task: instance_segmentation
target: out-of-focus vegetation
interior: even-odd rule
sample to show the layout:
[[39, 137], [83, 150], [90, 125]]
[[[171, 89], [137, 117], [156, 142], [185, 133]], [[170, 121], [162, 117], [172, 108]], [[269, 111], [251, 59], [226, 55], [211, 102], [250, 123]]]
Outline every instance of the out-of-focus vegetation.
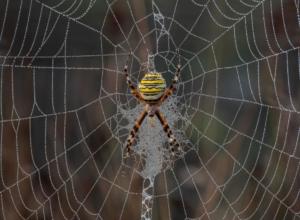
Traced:
[[[122, 145], [129, 131], [119, 131], [116, 125], [117, 105], [124, 103], [131, 107], [137, 104], [130, 96], [122, 72], [129, 50], [134, 53], [131, 75], [135, 81], [142, 77], [144, 65], [149, 54], [155, 54], [155, 68], [163, 73], [169, 83], [176, 63], [175, 52], [178, 47], [181, 51], [183, 68], [178, 94], [181, 112], [187, 119], [181, 127], [192, 144], [184, 158], [175, 162], [174, 168], [163, 172], [156, 177], [153, 210], [153, 219], [170, 219], [179, 220], [187, 218], [214, 219], [299, 219], [300, 206], [299, 195], [300, 184], [299, 165], [300, 152], [299, 145], [299, 48], [300, 43], [296, 4], [292, 1], [238, 1], [229, 3], [233, 8], [228, 7], [228, 1], [154, 1], [126, 0], [108, 1], [44, 1], [0, 0], [0, 65], [1, 69], [0, 100], [1, 135], [0, 150], [0, 219], [101, 219], [140, 219], [142, 179], [135, 171], [135, 167], [129, 168], [122, 165]], [[156, 41], [163, 28], [154, 19], [154, 13], [163, 15], [163, 21], [168, 33]], [[235, 20], [222, 15], [221, 11]]]

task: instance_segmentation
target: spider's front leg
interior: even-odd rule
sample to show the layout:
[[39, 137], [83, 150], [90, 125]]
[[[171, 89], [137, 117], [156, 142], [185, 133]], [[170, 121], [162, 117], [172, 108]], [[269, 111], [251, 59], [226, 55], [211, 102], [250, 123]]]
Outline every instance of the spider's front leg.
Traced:
[[143, 99], [138, 90], [134, 84], [131, 80], [129, 75], [128, 72], [128, 65], [131, 55], [131, 53], [129, 53], [128, 59], [124, 67], [123, 71], [125, 75], [126, 79], [126, 81], [128, 85], [133, 96], [135, 96], [139, 101], [143, 101]]
[[129, 153], [130, 155], [132, 145], [136, 137], [136, 135], [141, 125], [148, 113], [145, 109], [140, 115], [136, 121], [127, 139], [126, 149], [126, 153], [125, 158], [129, 157]]
[[169, 126], [167, 121], [160, 111], [158, 109], [155, 113], [163, 127], [163, 129], [167, 135], [168, 137], [168, 141], [171, 147], [171, 152], [172, 156], [175, 156], [175, 150], [180, 150], [180, 146], [177, 141], [172, 131]]

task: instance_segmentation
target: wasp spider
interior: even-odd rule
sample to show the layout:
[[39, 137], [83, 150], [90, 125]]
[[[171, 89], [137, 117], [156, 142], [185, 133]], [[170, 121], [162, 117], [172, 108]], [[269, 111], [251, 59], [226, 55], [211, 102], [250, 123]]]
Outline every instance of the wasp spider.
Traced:
[[175, 90], [175, 86], [178, 82], [181, 67], [180, 62], [180, 56], [177, 50], [178, 64], [171, 85], [167, 87], [164, 79], [161, 73], [157, 72], [147, 72], [142, 79], [138, 85], [138, 88], [134, 85], [129, 76], [128, 71], [128, 65], [129, 57], [126, 64], [124, 67], [124, 75], [125, 73], [127, 83], [131, 91], [132, 95], [136, 97], [138, 101], [144, 104], [144, 109], [136, 120], [134, 125], [127, 139], [126, 146], [126, 152], [125, 157], [129, 157], [130, 153], [132, 149], [132, 145], [136, 137], [136, 135], [141, 125], [146, 117], [147, 116], [151, 118], [155, 116], [158, 118], [168, 138], [169, 146], [170, 144], [171, 155], [174, 156], [176, 151], [179, 147], [179, 145], [176, 139], [165, 118], [159, 109], [160, 105], [170, 96], [172, 95]]

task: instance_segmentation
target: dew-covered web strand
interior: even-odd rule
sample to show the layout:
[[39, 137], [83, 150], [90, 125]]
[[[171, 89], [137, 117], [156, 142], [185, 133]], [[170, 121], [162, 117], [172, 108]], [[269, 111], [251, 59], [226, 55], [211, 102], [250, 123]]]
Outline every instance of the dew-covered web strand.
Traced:
[[[285, 203], [285, 199], [291, 191], [284, 198], [278, 196], [277, 193], [269, 190], [270, 185], [275, 182], [275, 173], [268, 185], [261, 181], [267, 174], [265, 171], [263, 178], [259, 179], [242, 163], [225, 146], [241, 136], [250, 141], [248, 145], [243, 147], [248, 147], [245, 161], [250, 157], [250, 150], [255, 147], [258, 147], [259, 151], [264, 148], [271, 151], [271, 157], [274, 154], [280, 155], [274, 170], [280, 170], [279, 163], [285, 156], [289, 158], [287, 163], [289, 164], [293, 158], [299, 161], [299, 157], [297, 156], [297, 145], [295, 145], [292, 154], [285, 151], [292, 114], [300, 114], [293, 100], [291, 89], [289, 74], [292, 71], [288, 51], [297, 51], [299, 57], [299, 48], [290, 40], [287, 33], [286, 21], [283, 21], [285, 34], [290, 48], [284, 50], [278, 45], [279, 52], [270, 47], [269, 39], [266, 33], [267, 28], [264, 21], [264, 30], [271, 54], [265, 56], [255, 39], [257, 33], [252, 32], [247, 35], [247, 40], [253, 36], [255, 48], [249, 48], [254, 60], [248, 61], [246, 63], [241, 50], [238, 48], [236, 29], [239, 23], [245, 21], [244, 26], [253, 28], [254, 19], [252, 12], [267, 1], [241, 1], [241, 3], [247, 5], [250, 10], [247, 13], [233, 9], [227, 0], [225, 4], [230, 7], [236, 17], [231, 17], [222, 11], [220, 7], [222, 6], [215, 1], [211, 0], [199, 4], [197, 1], [194, 1], [195, 7], [201, 6], [201, 11], [189, 29], [184, 28], [185, 36], [178, 46], [186, 54], [192, 55], [184, 58], [183, 71], [192, 71], [191, 63], [196, 58], [199, 64], [199, 74], [194, 72], [191, 79], [186, 79], [179, 82], [179, 86], [185, 89], [188, 87], [188, 83], [196, 81], [199, 78], [203, 79], [200, 90], [192, 91], [181, 96], [180, 94], [175, 94], [175, 99], [170, 101], [176, 103], [179, 100], [186, 102], [180, 103], [180, 108], [188, 108], [193, 113], [177, 114], [185, 123], [185, 127], [191, 126], [201, 139], [205, 139], [219, 149], [212, 154], [207, 161], [203, 161], [202, 156], [198, 149], [200, 145], [200, 139], [187, 152], [193, 151], [196, 154], [201, 165], [195, 172], [189, 172], [189, 161], [183, 158], [184, 166], [188, 172], [186, 173], [187, 178], [183, 181], [178, 179], [175, 180], [176, 186], [175, 189], [169, 189], [165, 195], [168, 200], [167, 210], [170, 219], [172, 215], [170, 200], [172, 200], [172, 192], [179, 190], [180, 200], [183, 203], [183, 213], [186, 218], [189, 217], [188, 208], [184, 203], [184, 193], [183, 184], [192, 180], [192, 187], [197, 190], [197, 195], [204, 207], [205, 213], [209, 219], [214, 219], [211, 216], [221, 208], [221, 199], [228, 207], [225, 216], [232, 212], [237, 219], [245, 219], [241, 217], [252, 203], [250, 201], [242, 210], [235, 206], [242, 196], [242, 193], [232, 202], [224, 192], [224, 187], [229, 186], [231, 180], [244, 170], [248, 178], [242, 192], [245, 192], [251, 181], [254, 181], [263, 188], [263, 197], [270, 196], [295, 216], [299, 215], [291, 207]], [[45, 150], [46, 163], [39, 166], [33, 161], [34, 171], [28, 172], [23, 169], [19, 153], [17, 152], [17, 162], [21, 169], [16, 173], [18, 177], [22, 171], [27, 176], [19, 178], [13, 185], [6, 185], [1, 192], [1, 198], [3, 193], [17, 186], [19, 194], [22, 194], [21, 188], [18, 186], [24, 179], [29, 179], [54, 162], [57, 167], [63, 166], [67, 172], [68, 178], [59, 177], [63, 183], [51, 195], [43, 193], [48, 198], [41, 203], [37, 198], [35, 200], [39, 203], [37, 210], [44, 210], [46, 203], [66, 188], [69, 183], [71, 185], [71, 191], [75, 198], [76, 203], [80, 205], [74, 209], [67, 199], [68, 206], [71, 208], [72, 218], [80, 217], [78, 216], [80, 209], [83, 209], [92, 216], [102, 219], [101, 214], [115, 186], [126, 193], [120, 214], [122, 217], [126, 215], [126, 208], [130, 200], [131, 186], [134, 185], [134, 172], [129, 177], [129, 189], [123, 188], [118, 185], [117, 178], [122, 173], [122, 166], [118, 168], [112, 181], [104, 177], [104, 170], [112, 164], [112, 157], [121, 152], [126, 133], [119, 136], [111, 131], [110, 137], [95, 150], [91, 151], [87, 140], [89, 136], [94, 134], [98, 128], [111, 125], [111, 121], [115, 115], [106, 118], [88, 133], [84, 133], [84, 125], [78, 116], [80, 111], [91, 108], [94, 103], [100, 103], [103, 110], [105, 108], [102, 103], [107, 98], [112, 101], [115, 105], [122, 106], [119, 100], [116, 100], [116, 97], [127, 96], [130, 101], [130, 94], [124, 94], [118, 90], [112, 93], [106, 91], [98, 98], [90, 101], [77, 108], [70, 110], [67, 108], [67, 85], [71, 82], [71, 71], [75, 70], [102, 71], [102, 79], [106, 72], [112, 72], [119, 68], [72, 66], [72, 64], [67, 62], [69, 58], [100, 57], [103, 64], [105, 57], [116, 57], [118, 66], [124, 60], [117, 57], [126, 57], [126, 48], [116, 45], [104, 34], [102, 28], [100, 30], [78, 20], [90, 11], [95, 6], [95, 1], [89, 1], [89, 6], [79, 14], [82, 16], [73, 17], [77, 10], [80, 11], [81, 2], [74, 9], [75, 3], [63, 11], [59, 11], [60, 3], [51, 7], [43, 3], [40, 11], [37, 29], [41, 29], [41, 18], [44, 16], [44, 9], [68, 19], [66, 26], [65, 39], [55, 56], [44, 56], [39, 54], [60, 19], [59, 16], [46, 36], [47, 31], [43, 35], [43, 43], [34, 55], [30, 54], [33, 48], [33, 43], [26, 55], [20, 55], [24, 46], [25, 36], [16, 56], [10, 55], [19, 27], [23, 2], [18, 9], [18, 22], [14, 30], [13, 40], [7, 54], [0, 57], [5, 59], [1, 65], [1, 95], [3, 90], [3, 68], [12, 67], [12, 75], [14, 75], [15, 69], [25, 67], [33, 71], [33, 100], [32, 113], [28, 117], [20, 116], [17, 111], [14, 90], [12, 89], [13, 111], [11, 115], [11, 119], [1, 118], [1, 141], [3, 136], [4, 123], [11, 122], [16, 124], [14, 127], [15, 138], [16, 139], [16, 151], [19, 151], [18, 134], [20, 122], [34, 119], [43, 119], [45, 121], [45, 141], [47, 139], [47, 130], [46, 128], [50, 118], [55, 117], [55, 123], [57, 123], [58, 117], [63, 116], [64, 118], [63, 130], [64, 130], [63, 143], [66, 142], [66, 115], [75, 113], [81, 135], [78, 141], [68, 148], [65, 145], [61, 146], [63, 152], [55, 153], [55, 157], [49, 159]], [[248, 69], [247, 80], [249, 82], [252, 100], [244, 94], [243, 85], [241, 81], [242, 73], [239, 70], [240, 67], [247, 66], [247, 70], [250, 64], [257, 64], [257, 74], [262, 73], [259, 69], [260, 62], [276, 56], [276, 69], [278, 57], [285, 54], [288, 98], [290, 100], [291, 106], [285, 107], [279, 102], [279, 91], [276, 90], [276, 75], [274, 77], [269, 66], [270, 75], [274, 84], [274, 91], [278, 105], [272, 105], [264, 102], [259, 86], [257, 90], [252, 90], [250, 79], [254, 76]], [[53, 113], [46, 113], [40, 108], [37, 98], [37, 89], [36, 78], [41, 69], [50, 69], [52, 71], [63, 70], [65, 77], [61, 83], [64, 84], [64, 105], [63, 111], [55, 111], [54, 93], [51, 94]], [[68, 36], [69, 25], [73, 22], [92, 31], [108, 41], [114, 46], [115, 51], [110, 54], [107, 53], [74, 55], [67, 54]], [[176, 45], [174, 39], [176, 36], [171, 36], [171, 30], [174, 24], [180, 24], [176, 19], [176, 12], [179, 10], [176, 0], [172, 17], [165, 16], [155, 1], [152, 1], [152, 12], [146, 19], [155, 19], [156, 47], [158, 50], [153, 53], [148, 52], [149, 57], [161, 56], [159, 49], [160, 40], [163, 36], [168, 36], [168, 50], [171, 50], [172, 46]], [[217, 28], [218, 26], [226, 29], [213, 39], [206, 39], [200, 36], [196, 36], [208, 44], [195, 53], [188, 50], [188, 48], [182, 48], [190, 35], [193, 35], [193, 31], [205, 10], [210, 14]], [[170, 170], [176, 176], [176, 170], [171, 166], [165, 171], [159, 166], [146, 175], [145, 172], [138, 173], [146, 179], [143, 182], [144, 187], [142, 191], [136, 194], [141, 198], [145, 198], [144, 203], [151, 202], [144, 207], [145, 211], [141, 210], [142, 219], [151, 219], [152, 203], [157, 198], [156, 195], [152, 195], [155, 186], [155, 176], [163, 172], [165, 184], [167, 189], [168, 180], [165, 174]], [[226, 33], [233, 29], [234, 33], [232, 36], [241, 63], [234, 66], [220, 66], [216, 57], [215, 45]], [[216, 182], [208, 163], [214, 160], [221, 151], [233, 160], [239, 171], [234, 173], [221, 184]], [[96, 166], [96, 178], [82, 200], [76, 197], [76, 187], [72, 180], [79, 171], [82, 170], [84, 165], [90, 161]], [[237, 75], [241, 98], [235, 98], [218, 93], [219, 87], [218, 78], [222, 71], [230, 69]], [[259, 114], [254, 124], [256, 126], [250, 135], [244, 131], [240, 131], [234, 125], [244, 105], [253, 104], [259, 109]], [[198, 191], [198, 183], [195, 182], [194, 177], [204, 170], [220, 197], [217, 206], [213, 209], [205, 208], [211, 198], [208, 199], [201, 195], [201, 191]], [[92, 211], [84, 205], [94, 188], [96, 188], [99, 180], [104, 179], [111, 184], [106, 194], [98, 212]], [[239, 106], [229, 124], [217, 115], [217, 103], [219, 100], [226, 100], [228, 103], [238, 103]], [[276, 141], [272, 145], [264, 141], [267, 128], [268, 116], [272, 110], [279, 111], [279, 122], [276, 127]], [[81, 165], [74, 170], [68, 165], [67, 153], [75, 148], [79, 148], [81, 142], [88, 155]], [[97, 162], [94, 156], [112, 139], [117, 140], [119, 148], [115, 147], [106, 159], [105, 164], [101, 169], [97, 167]], [[33, 62], [26, 66], [23, 61], [21, 65], [15, 63], [7, 64], [4, 62], [11, 58], [30, 58], [32, 61], [41, 57], [42, 59], [52, 59], [52, 66], [37, 66]], [[212, 126], [213, 122], [218, 122], [226, 128], [226, 134], [222, 143], [219, 143], [207, 134], [210, 126]], [[201, 60], [197, 57], [203, 54], [206, 49], [212, 48], [213, 51], [214, 68], [205, 71]], [[195, 105], [190, 103], [191, 97], [205, 97], [211, 99], [214, 107], [208, 111], [200, 109], [200, 101]], [[116, 1], [111, 2], [106, 1], [108, 8], [106, 9], [112, 13], [124, 40], [124, 44], [130, 44], [127, 33], [122, 28], [112, 6]], [[216, 71], [216, 78], [213, 86], [215, 91], [214, 95], [205, 92], [203, 88], [203, 82]], [[199, 129], [192, 120], [197, 113], [201, 113], [208, 117], [208, 122], [204, 130]], [[222, 26], [213, 15], [210, 8], [214, 4], [223, 16], [233, 22]], [[128, 111], [133, 111], [128, 128], [131, 128], [135, 113], [141, 110], [137, 108], [126, 109], [125, 115], [129, 114]], [[281, 126], [285, 126], [284, 143], [277, 143]], [[133, 9], [127, 1], [129, 13], [133, 19], [135, 27], [139, 29], [137, 24], [139, 21], [134, 18]], [[55, 58], [63, 58], [64, 66], [55, 66], [54, 61]], [[32, 212], [34, 210], [21, 201], [26, 209], [32, 213], [30, 216], [36, 216], [38, 211]], [[299, 0], [294, 0], [299, 24]], [[283, 114], [288, 114], [287, 123], [282, 125], [281, 119]], [[31, 13], [31, 3], [40, 1], [31, 1], [29, 14], [26, 20], [26, 34], [29, 17]], [[163, 112], [168, 117], [173, 114], [171, 110], [165, 109]], [[145, 35], [139, 30], [139, 35], [145, 43]], [[145, 123], [144, 131], [141, 131], [141, 134], [147, 134], [147, 123]], [[34, 115], [33, 109], [37, 108], [41, 115]], [[258, 123], [263, 123], [262, 131], [258, 131]], [[8, 11], [9, 1], [6, 2], [5, 15]], [[122, 79], [122, 72], [118, 71], [117, 78]], [[257, 132], [263, 132], [260, 138], [255, 137]], [[58, 163], [59, 158], [65, 158], [64, 163]], [[284, 179], [287, 178], [287, 168], [284, 169]], [[298, 126], [296, 143], [299, 141], [299, 130]], [[1, 29], [0, 39], [2, 39], [4, 24]], [[165, 21], [170, 20], [171, 23], [167, 28]], [[266, 109], [266, 116], [262, 117], [262, 111]], [[263, 19], [265, 19], [265, 7], [263, 7]], [[270, 206], [262, 213], [263, 218]], [[11, 197], [15, 207], [17, 207], [16, 201]], [[14, 76], [12, 76], [12, 85], [15, 85]], [[260, 200], [257, 207], [261, 206], [263, 199]], [[164, 142], [166, 140], [160, 137], [159, 142]], [[292, 181], [293, 185], [296, 182], [296, 175]], [[250, 23], [245, 17], [250, 15]], [[299, 162], [298, 163], [296, 174], [299, 172]], [[259, 162], [257, 157], [255, 161], [255, 166]], [[247, 217], [249, 219], [256, 213], [253, 213]], [[37, 35], [35, 35], [33, 41], [37, 41]], [[258, 56], [252, 50], [255, 49], [258, 52]], [[52, 93], [55, 86], [52, 81]], [[229, 133], [234, 132], [236, 134], [233, 137]], [[29, 143], [32, 151], [33, 143]], [[174, 54], [172, 51], [166, 51], [167, 53]], [[104, 85], [101, 86], [100, 90], [104, 90]], [[137, 48], [132, 48], [132, 51], [137, 51]], [[171, 62], [176, 62], [175, 56]], [[152, 191], [146, 192], [148, 189], [153, 188]], [[1, 115], [3, 116], [3, 111], [1, 106]], [[135, 149], [139, 153], [139, 146]], [[259, 187], [255, 188], [255, 195]], [[47, 21], [47, 30], [50, 20]], [[259, 85], [264, 82], [257, 81]], [[298, 57], [298, 69], [300, 64]], [[33, 134], [30, 134], [30, 138], [33, 138]], [[140, 136], [140, 142], [144, 136]], [[18, 215], [22, 217], [22, 214], [19, 212]], [[151, 137], [154, 133], [147, 135]], [[271, 166], [269, 161], [267, 167]], [[280, 188], [284, 187], [282, 182]], [[63, 214], [65, 219], [69, 218]], [[124, 51], [120, 53], [120, 48]], [[125, 106], [130, 106], [127, 102]], [[51, 210], [51, 215], [53, 215], [53, 210]], [[159, 124], [156, 124], [156, 127], [159, 127]], [[153, 168], [153, 165], [147, 168]], [[2, 182], [5, 183], [2, 176]], [[167, 63], [168, 59], [164, 58]]]

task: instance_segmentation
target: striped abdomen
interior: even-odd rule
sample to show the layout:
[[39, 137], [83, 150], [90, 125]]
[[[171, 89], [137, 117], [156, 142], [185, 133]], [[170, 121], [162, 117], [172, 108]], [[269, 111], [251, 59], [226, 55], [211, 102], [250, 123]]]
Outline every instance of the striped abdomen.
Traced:
[[166, 86], [165, 80], [160, 73], [152, 72], [148, 73], [147, 72], [141, 81], [138, 86], [140, 92], [144, 100], [149, 101], [153, 101], [159, 99], [165, 90]]

